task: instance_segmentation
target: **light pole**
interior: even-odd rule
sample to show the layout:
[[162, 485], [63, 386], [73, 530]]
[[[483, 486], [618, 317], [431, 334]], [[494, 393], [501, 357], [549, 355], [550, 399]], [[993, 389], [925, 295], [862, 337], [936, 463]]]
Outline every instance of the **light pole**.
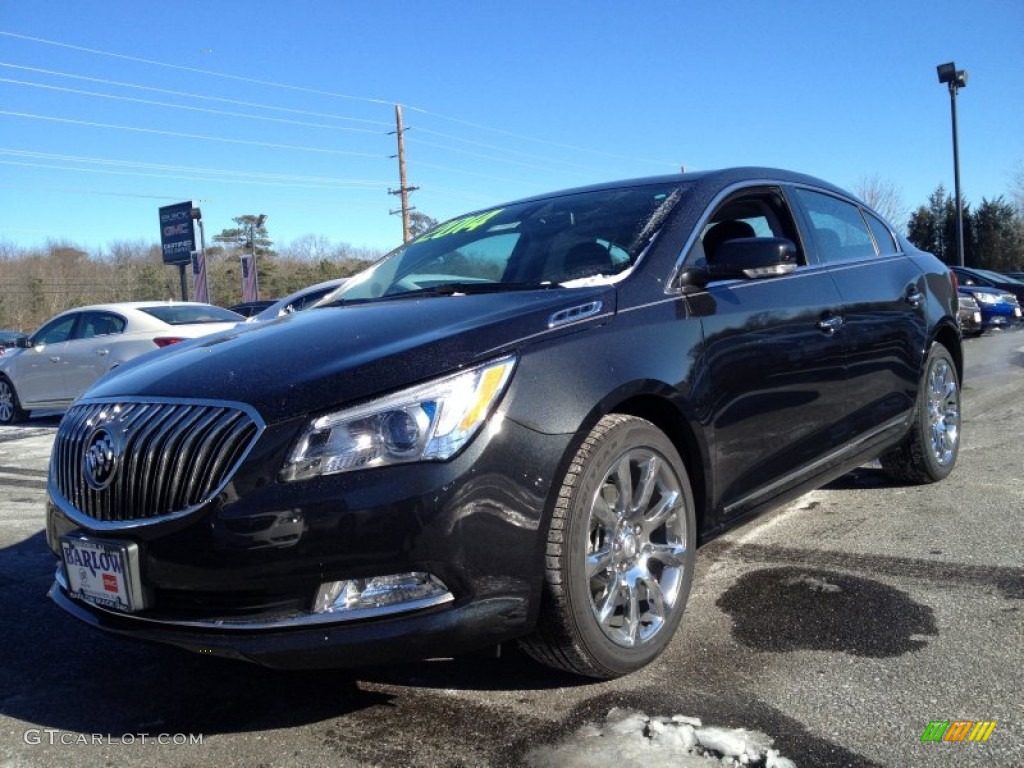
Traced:
[[190, 212], [191, 218], [199, 224], [201, 248], [198, 256], [193, 264], [195, 291], [195, 300], [204, 303], [209, 303], [209, 288], [207, 280], [205, 245], [205, 235], [201, 209], [197, 207], [193, 207]]
[[956, 99], [959, 88], [967, 86], [968, 74], [966, 70], [957, 70], [954, 61], [937, 66], [937, 71], [939, 82], [948, 84], [951, 103], [954, 168], [955, 202], [956, 208], [956, 231], [958, 248], [957, 263], [961, 267], [965, 265], [964, 258], [963, 217], [959, 167], [957, 118]]
[[258, 301], [258, 275], [256, 261], [255, 237], [256, 231], [264, 225], [267, 217], [265, 214], [260, 214], [255, 220], [250, 223], [249, 232], [250, 257], [248, 274], [243, 273], [243, 301]]

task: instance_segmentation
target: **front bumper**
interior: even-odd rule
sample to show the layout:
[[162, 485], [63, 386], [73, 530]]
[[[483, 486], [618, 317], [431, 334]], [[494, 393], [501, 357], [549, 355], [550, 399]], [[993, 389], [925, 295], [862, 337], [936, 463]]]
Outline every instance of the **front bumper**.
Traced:
[[[71, 597], [62, 561], [49, 596], [64, 609], [92, 626], [123, 635], [284, 668], [341, 667], [458, 654], [524, 635], [535, 623], [543, 579], [545, 513], [572, 436], [540, 434], [505, 419], [498, 429], [485, 430], [464, 452], [449, 462], [415, 464], [360, 471], [289, 484], [272, 479], [288, 441], [269, 430], [223, 493], [185, 518], [91, 528], [51, 490], [47, 519], [48, 544], [59, 558], [61, 536], [78, 535], [135, 542], [139, 549], [139, 579], [146, 598], [142, 611], [126, 614]], [[429, 573], [445, 584], [451, 598], [402, 610], [364, 611], [356, 615], [314, 613], [314, 598], [321, 584], [338, 580], [366, 578], [413, 571]]]

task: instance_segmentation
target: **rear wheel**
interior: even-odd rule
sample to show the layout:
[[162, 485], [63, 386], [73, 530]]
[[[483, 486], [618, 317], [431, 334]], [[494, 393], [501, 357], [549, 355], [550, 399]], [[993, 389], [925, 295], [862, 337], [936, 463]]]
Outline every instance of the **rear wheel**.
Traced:
[[692, 494], [684, 464], [669, 439], [651, 423], [633, 416], [611, 415], [604, 417], [587, 436], [564, 477], [548, 533], [545, 594], [537, 630], [520, 643], [528, 654], [544, 664], [591, 677], [610, 678], [636, 671], [657, 657], [670, 641], [683, 614], [692, 581], [695, 555], [695, 518]]
[[934, 343], [926, 360], [925, 371], [919, 389], [913, 423], [909, 434], [901, 445], [881, 457], [882, 466], [890, 476], [902, 481], [921, 483], [935, 482], [946, 477], [955, 465], [959, 447], [961, 418], [959, 381], [955, 365], [947, 349], [939, 343]]
[[4, 425], [16, 423], [24, 419], [26, 415], [25, 411], [21, 409], [19, 400], [11, 382], [6, 377], [0, 376], [0, 425]]

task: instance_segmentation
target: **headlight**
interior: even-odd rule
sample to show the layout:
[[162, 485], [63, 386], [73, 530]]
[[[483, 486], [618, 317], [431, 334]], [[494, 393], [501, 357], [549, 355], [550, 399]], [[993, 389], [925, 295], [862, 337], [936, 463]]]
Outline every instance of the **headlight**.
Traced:
[[975, 293], [974, 298], [979, 302], [985, 304], [995, 304], [1000, 303], [1001, 299], [998, 295], [983, 293]]
[[489, 416], [506, 387], [515, 364], [515, 357], [509, 356], [455, 374], [404, 390], [362, 405], [321, 416], [307, 426], [290, 452], [281, 476], [283, 480], [290, 481], [355, 470], [417, 461], [449, 459], [476, 434]]

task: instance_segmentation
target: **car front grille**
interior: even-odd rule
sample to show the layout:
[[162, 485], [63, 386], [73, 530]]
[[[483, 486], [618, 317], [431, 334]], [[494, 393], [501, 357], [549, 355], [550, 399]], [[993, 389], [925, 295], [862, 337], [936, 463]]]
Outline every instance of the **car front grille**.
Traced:
[[197, 508], [221, 492], [264, 427], [258, 416], [242, 405], [229, 403], [92, 401], [73, 405], [61, 422], [53, 448], [50, 471], [50, 487], [80, 514], [102, 523], [135, 523], [181, 515]]

